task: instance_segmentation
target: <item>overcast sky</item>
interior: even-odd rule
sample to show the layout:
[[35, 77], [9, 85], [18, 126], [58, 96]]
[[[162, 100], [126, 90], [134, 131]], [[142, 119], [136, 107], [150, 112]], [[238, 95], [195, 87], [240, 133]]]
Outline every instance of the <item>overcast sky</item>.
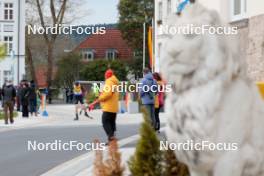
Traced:
[[118, 12], [117, 7], [119, 0], [85, 0], [86, 2], [87, 3], [82, 6], [84, 7], [79, 7], [83, 10], [87, 10], [89, 13], [90, 14], [86, 16], [77, 22], [79, 23], [77, 24], [82, 24], [84, 25], [89, 24], [115, 23], [118, 21]]

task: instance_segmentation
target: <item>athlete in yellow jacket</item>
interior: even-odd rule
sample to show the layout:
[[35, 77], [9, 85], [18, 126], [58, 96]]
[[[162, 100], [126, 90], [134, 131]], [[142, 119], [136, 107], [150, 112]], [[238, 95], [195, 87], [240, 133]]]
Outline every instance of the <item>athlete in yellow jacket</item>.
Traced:
[[117, 87], [119, 83], [118, 79], [116, 77], [111, 69], [110, 69], [106, 71], [105, 76], [106, 81], [102, 92], [98, 99], [93, 102], [89, 107], [89, 109], [93, 109], [94, 105], [98, 103], [100, 103], [103, 113], [102, 117], [103, 127], [108, 137], [108, 141], [115, 139], [116, 123], [116, 116], [119, 108], [118, 105], [119, 98], [119, 94], [117, 90]]

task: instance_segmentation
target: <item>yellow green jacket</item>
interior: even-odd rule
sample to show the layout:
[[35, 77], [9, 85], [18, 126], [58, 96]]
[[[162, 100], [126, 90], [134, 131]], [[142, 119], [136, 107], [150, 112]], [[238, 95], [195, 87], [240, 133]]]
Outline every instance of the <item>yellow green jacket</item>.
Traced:
[[116, 87], [119, 83], [118, 79], [114, 75], [112, 76], [106, 80], [103, 90], [100, 96], [99, 95], [99, 99], [101, 106], [101, 107], [104, 112], [108, 112], [117, 113], [119, 108], [118, 105], [119, 98], [119, 94], [117, 91], [115, 85]]

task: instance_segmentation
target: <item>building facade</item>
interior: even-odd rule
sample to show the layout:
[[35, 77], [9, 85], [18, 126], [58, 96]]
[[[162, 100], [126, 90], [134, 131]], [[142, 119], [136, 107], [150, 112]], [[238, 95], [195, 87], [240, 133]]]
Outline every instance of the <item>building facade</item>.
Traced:
[[16, 86], [20, 80], [22, 80], [25, 74], [25, 0], [1, 0], [0, 3], [0, 42], [4, 43], [6, 47], [6, 56], [0, 60], [0, 85], [2, 86], [6, 80], [12, 80]]
[[[264, 16], [264, 1], [256, 0], [196, 0], [208, 8], [216, 10], [220, 15], [223, 21], [228, 24], [232, 26], [237, 26], [239, 30], [239, 38], [240, 42], [241, 54], [245, 55], [247, 60], [248, 66], [248, 74], [251, 79], [255, 81], [264, 81]], [[176, 13], [178, 4], [183, 0], [155, 0], [155, 39], [156, 39], [155, 44], [156, 59], [157, 61], [155, 65], [157, 71], [159, 71], [161, 62], [160, 58], [161, 48], [164, 42], [163, 40], [164, 36], [158, 34], [158, 30], [163, 23], [166, 22], [166, 18], [172, 13]]]

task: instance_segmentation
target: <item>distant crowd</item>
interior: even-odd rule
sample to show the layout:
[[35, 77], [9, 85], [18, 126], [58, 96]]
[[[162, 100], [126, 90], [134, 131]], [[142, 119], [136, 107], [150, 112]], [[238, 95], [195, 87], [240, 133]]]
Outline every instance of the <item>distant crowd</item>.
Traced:
[[22, 118], [28, 118], [30, 114], [32, 116], [37, 116], [40, 105], [41, 100], [40, 99], [40, 93], [38, 89], [36, 88], [36, 84], [32, 81], [22, 80], [18, 86], [14, 86], [12, 81], [8, 80], [7, 80], [0, 90], [0, 98], [2, 106], [4, 113], [5, 124], [14, 123], [13, 112], [15, 108], [18, 111], [22, 112]]

